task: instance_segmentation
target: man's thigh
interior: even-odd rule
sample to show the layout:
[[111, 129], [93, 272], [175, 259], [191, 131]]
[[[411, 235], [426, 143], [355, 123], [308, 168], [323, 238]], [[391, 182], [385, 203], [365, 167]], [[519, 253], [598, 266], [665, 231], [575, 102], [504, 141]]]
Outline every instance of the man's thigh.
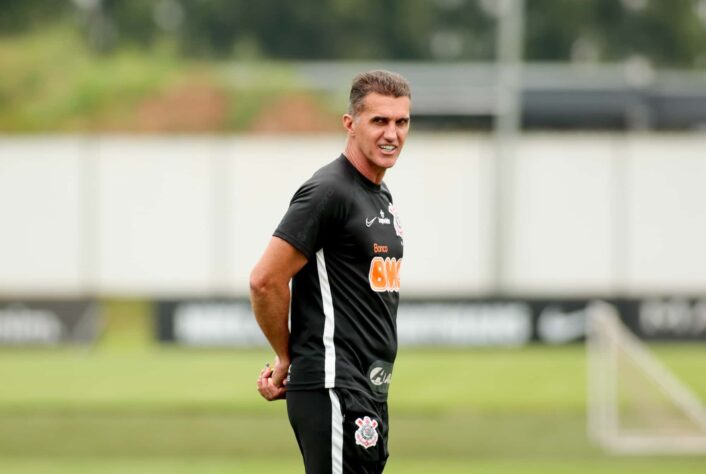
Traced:
[[287, 393], [287, 405], [289, 418], [302, 454], [307, 474], [382, 474], [387, 457], [387, 419], [386, 406], [372, 402], [352, 391], [323, 389], [307, 391], [291, 391]]

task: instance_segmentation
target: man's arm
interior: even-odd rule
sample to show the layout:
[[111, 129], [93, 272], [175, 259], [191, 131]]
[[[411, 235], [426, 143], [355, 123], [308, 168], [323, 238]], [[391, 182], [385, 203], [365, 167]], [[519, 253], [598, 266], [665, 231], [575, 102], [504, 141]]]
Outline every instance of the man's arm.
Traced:
[[285, 390], [284, 383], [290, 363], [289, 354], [289, 339], [288, 316], [290, 301], [289, 281], [307, 262], [307, 257], [287, 242], [277, 237], [273, 237], [260, 260], [253, 269], [250, 276], [250, 294], [253, 311], [260, 327], [276, 354], [274, 369], [266, 368], [261, 371], [257, 384], [259, 393], [268, 400], [284, 398]]

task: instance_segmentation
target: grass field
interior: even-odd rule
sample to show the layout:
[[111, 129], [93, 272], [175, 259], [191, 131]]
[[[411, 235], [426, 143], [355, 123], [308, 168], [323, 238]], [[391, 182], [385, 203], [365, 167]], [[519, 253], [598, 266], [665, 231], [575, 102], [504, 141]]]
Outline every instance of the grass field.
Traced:
[[[102, 347], [95, 349], [0, 349], [0, 472], [5, 473], [299, 473], [303, 471], [282, 402], [268, 403], [260, 399], [254, 388], [257, 371], [271, 356], [264, 350], [213, 351], [158, 347]], [[532, 347], [520, 349], [428, 350], [401, 350], [391, 391], [391, 458], [386, 473], [594, 473], [706, 473], [706, 457], [616, 457], [605, 454], [588, 442], [585, 433], [585, 367], [583, 347]], [[701, 396], [706, 399], [706, 347], [692, 346], [656, 346], [656, 353]]]

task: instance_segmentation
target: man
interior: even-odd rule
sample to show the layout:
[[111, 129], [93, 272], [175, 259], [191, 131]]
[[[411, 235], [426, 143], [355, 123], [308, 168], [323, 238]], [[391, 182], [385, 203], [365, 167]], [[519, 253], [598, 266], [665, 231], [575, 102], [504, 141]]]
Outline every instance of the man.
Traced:
[[[387, 441], [388, 429], [387, 396], [397, 349], [396, 315], [399, 298], [399, 275], [403, 252], [403, 233], [391, 195], [383, 180], [386, 170], [395, 165], [408, 134], [411, 93], [407, 81], [399, 75], [385, 71], [370, 71], [356, 76], [351, 87], [349, 109], [342, 119], [347, 135], [345, 151], [339, 158], [320, 169], [297, 191], [263, 255], [251, 273], [251, 300], [256, 319], [276, 354], [274, 367], [267, 366], [260, 372], [257, 382], [258, 392], [267, 400], [286, 398], [288, 415], [303, 457], [307, 474], [382, 473], [388, 456]], [[287, 325], [291, 303], [291, 332]]]

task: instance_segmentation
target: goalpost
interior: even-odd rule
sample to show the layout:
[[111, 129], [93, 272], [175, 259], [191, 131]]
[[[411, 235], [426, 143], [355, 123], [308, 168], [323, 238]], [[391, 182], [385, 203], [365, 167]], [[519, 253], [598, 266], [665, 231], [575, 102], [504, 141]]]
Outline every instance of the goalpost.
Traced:
[[651, 353], [645, 344], [641, 341], [624, 326], [615, 307], [603, 302], [596, 302], [589, 307], [587, 332], [588, 406], [587, 416], [589, 437], [607, 450], [621, 454], [687, 454], [706, 453], [706, 409], [700, 399]]

